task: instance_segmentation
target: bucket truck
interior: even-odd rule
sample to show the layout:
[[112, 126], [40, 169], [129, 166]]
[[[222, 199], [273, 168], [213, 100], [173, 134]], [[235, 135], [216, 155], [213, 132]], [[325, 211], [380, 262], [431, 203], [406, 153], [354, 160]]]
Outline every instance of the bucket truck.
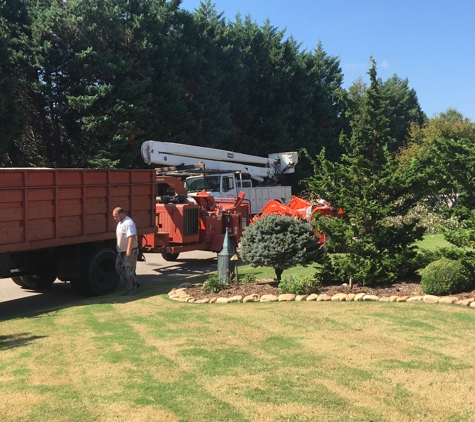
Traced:
[[185, 181], [185, 187], [188, 193], [198, 193], [204, 190], [217, 198], [237, 198], [240, 192], [245, 192], [245, 198], [250, 202], [252, 215], [259, 213], [263, 206], [271, 200], [277, 200], [285, 204], [292, 199], [290, 186], [276, 185], [277, 175], [293, 173], [298, 160], [297, 152], [270, 153], [267, 158], [263, 157], [217, 149], [196, 146], [150, 140], [143, 143], [141, 149], [142, 157], [147, 164], [155, 164], [161, 166], [158, 170], [165, 174], [183, 174], [187, 172], [188, 176]]

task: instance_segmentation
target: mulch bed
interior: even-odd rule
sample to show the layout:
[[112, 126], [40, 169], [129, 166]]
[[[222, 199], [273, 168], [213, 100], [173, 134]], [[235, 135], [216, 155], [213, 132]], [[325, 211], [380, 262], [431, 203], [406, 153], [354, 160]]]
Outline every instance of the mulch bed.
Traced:
[[[408, 281], [402, 281], [381, 285], [369, 287], [360, 285], [355, 283], [350, 291], [349, 286], [338, 284], [323, 285], [318, 293], [325, 293], [331, 296], [337, 293], [364, 293], [374, 295], [381, 297], [400, 296], [420, 296], [425, 295], [421, 288], [419, 281], [410, 280]], [[201, 291], [201, 287], [192, 287], [187, 289], [187, 293], [197, 300], [206, 298], [219, 297], [230, 297], [240, 295], [243, 297], [253, 294], [263, 295], [268, 294], [279, 296], [280, 293], [277, 286], [277, 282], [273, 279], [267, 279], [265, 280], [260, 280], [254, 283], [241, 284], [236, 286], [232, 286], [217, 293], [206, 294]], [[460, 299], [475, 298], [475, 290], [472, 291], [451, 295]]]

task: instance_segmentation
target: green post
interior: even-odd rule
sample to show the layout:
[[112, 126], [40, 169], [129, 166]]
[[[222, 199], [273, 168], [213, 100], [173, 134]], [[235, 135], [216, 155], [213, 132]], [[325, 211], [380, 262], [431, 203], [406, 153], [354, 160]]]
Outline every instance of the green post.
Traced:
[[235, 262], [230, 259], [235, 253], [231, 245], [228, 232], [227, 230], [225, 236], [223, 243], [223, 249], [218, 254], [218, 277], [220, 281], [227, 283], [229, 279], [233, 277], [235, 268]]

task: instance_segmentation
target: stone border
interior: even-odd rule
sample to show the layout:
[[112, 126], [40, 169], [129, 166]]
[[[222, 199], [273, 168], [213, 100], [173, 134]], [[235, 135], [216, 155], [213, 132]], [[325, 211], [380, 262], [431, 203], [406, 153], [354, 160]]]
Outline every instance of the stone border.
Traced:
[[197, 300], [187, 293], [187, 289], [191, 287], [201, 287], [202, 284], [181, 283], [177, 288], [173, 288], [168, 294], [169, 298], [174, 301], [199, 304], [214, 303], [235, 303], [258, 302], [275, 302], [298, 301], [364, 301], [397, 302], [416, 302], [433, 303], [452, 304], [471, 307], [475, 308], [475, 298], [472, 298], [460, 300], [456, 297], [450, 296], [443, 296], [441, 297], [433, 295], [415, 296], [399, 296], [381, 297], [374, 295], [363, 293], [354, 294], [338, 293], [332, 296], [325, 294], [298, 295], [292, 294], [282, 294], [278, 296], [272, 295], [264, 295], [252, 294], [244, 297], [240, 296], [234, 296], [229, 298], [221, 297], [214, 297]]

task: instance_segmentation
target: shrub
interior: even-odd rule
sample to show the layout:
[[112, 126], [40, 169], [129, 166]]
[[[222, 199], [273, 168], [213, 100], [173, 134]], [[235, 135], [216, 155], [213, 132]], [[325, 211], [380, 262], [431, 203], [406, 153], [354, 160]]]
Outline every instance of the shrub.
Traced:
[[443, 227], [452, 230], [457, 229], [460, 225], [459, 219], [457, 217], [444, 215], [436, 206], [432, 205], [426, 200], [418, 203], [409, 211], [409, 213], [403, 216], [389, 217], [386, 220], [387, 223], [396, 225], [400, 227], [404, 224], [411, 224], [414, 220], [418, 220], [416, 227], [423, 227], [426, 233], [441, 233]]
[[440, 259], [444, 257], [442, 253], [439, 248], [435, 250], [431, 250], [422, 248], [420, 248], [417, 253], [412, 262], [413, 262], [415, 269], [414, 273], [420, 273], [423, 268], [427, 267], [431, 263]]
[[218, 275], [216, 274], [215, 274], [211, 276], [203, 283], [203, 285], [201, 289], [203, 293], [217, 293], [227, 287], [227, 283], [219, 279]]
[[279, 284], [278, 289], [281, 294], [287, 294], [306, 295], [314, 293], [319, 293], [320, 289], [320, 282], [314, 278], [306, 277], [294, 277], [290, 276], [289, 278], [283, 278]]
[[454, 294], [463, 292], [470, 285], [469, 275], [468, 271], [461, 261], [457, 261], [443, 258], [429, 264], [427, 267], [420, 271], [421, 275], [421, 288], [426, 294], [441, 295]]
[[251, 272], [250, 272], [239, 277], [239, 283], [242, 284], [255, 283], [256, 281], [256, 277], [255, 273]]
[[246, 228], [241, 239], [241, 248], [240, 253], [242, 260], [253, 267], [266, 266], [270, 266], [274, 268], [277, 280], [280, 281], [282, 272], [297, 265], [307, 265], [315, 260], [318, 254], [321, 252], [318, 240], [313, 231], [313, 227], [308, 223], [296, 220], [287, 216], [265, 215]]

